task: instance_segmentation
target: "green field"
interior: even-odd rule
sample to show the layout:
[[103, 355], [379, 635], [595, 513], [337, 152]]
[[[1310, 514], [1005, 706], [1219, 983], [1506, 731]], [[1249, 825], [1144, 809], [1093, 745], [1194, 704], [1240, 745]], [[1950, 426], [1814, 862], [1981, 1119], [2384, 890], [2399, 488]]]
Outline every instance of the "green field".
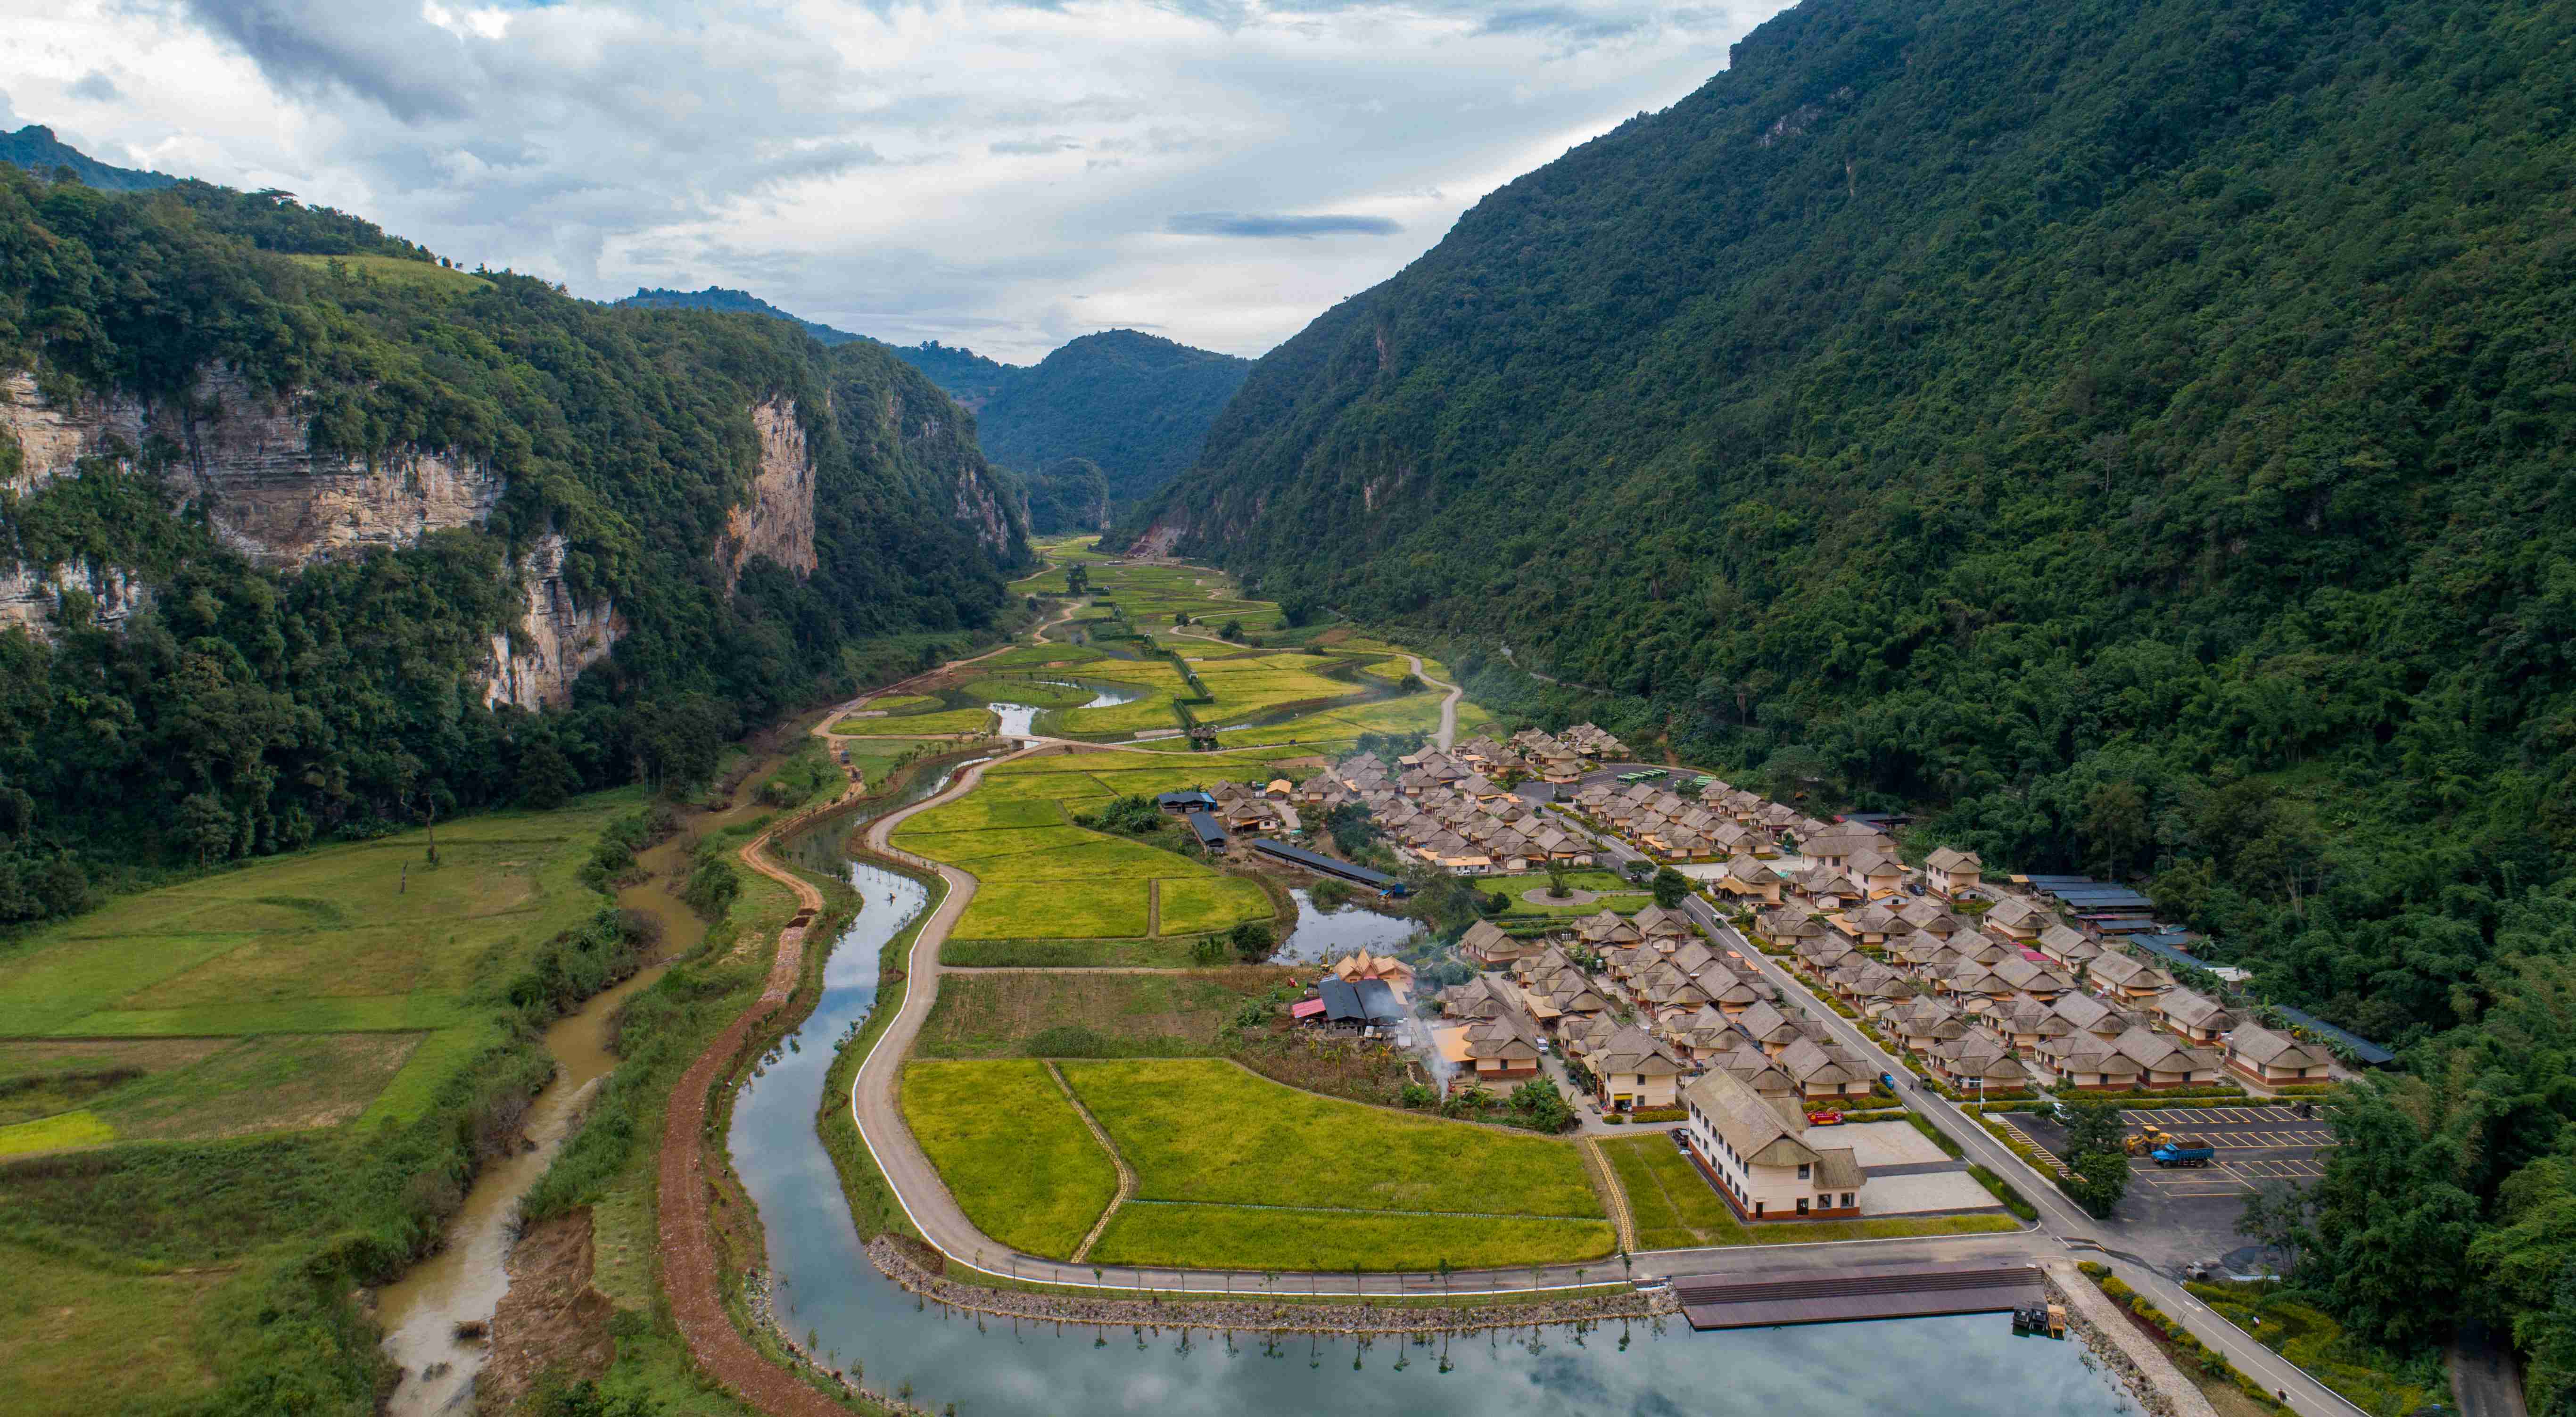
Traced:
[[1117, 1194], [1117, 1170], [1041, 1061], [955, 1063], [915, 1061], [905, 1068], [900, 1096], [908, 1125], [975, 1225], [986, 1234], [1025, 1253], [1063, 1259], [1070, 1255]]
[[996, 724], [995, 716], [985, 707], [968, 707], [927, 712], [889, 714], [881, 718], [845, 718], [832, 725], [833, 735], [855, 737], [887, 737], [935, 734], [975, 734], [990, 731]]
[[286, 258], [316, 270], [340, 270], [356, 281], [433, 290], [462, 295], [475, 293], [489, 288], [490, 281], [465, 271], [442, 267], [434, 262], [415, 261], [393, 256], [353, 254], [332, 255], [294, 254]]
[[[1295, 1271], [1474, 1268], [1574, 1262], [1610, 1255], [1617, 1238], [1573, 1144], [1314, 1096], [1208, 1058], [1113, 1061], [1077, 1057], [1056, 1064], [1138, 1177], [1138, 1193], [1115, 1211], [1090, 1257], [1104, 1263]], [[1035, 1060], [911, 1063], [904, 1080], [906, 1113], [960, 1204], [985, 1232], [1036, 1254], [1069, 1255], [1115, 1193], [1114, 1166]], [[1227, 971], [1139, 984], [1131, 979], [975, 979], [954, 1008], [943, 997], [923, 1044], [946, 1052], [1010, 1053], [1065, 1034], [1026, 1030], [1068, 1014], [1138, 1023], [1082, 1042], [1105, 1048], [1186, 1047], [1215, 1027], [1227, 1000], [1258, 986], [1265, 971]]]
[[1204, 971], [958, 974], [946, 975], [915, 1048], [919, 1056], [957, 1058], [1018, 1057], [1206, 1056], [1220, 1051], [1220, 1033], [1244, 1002], [1292, 976], [1291, 969], [1257, 966]]
[[374, 1393], [376, 1342], [347, 1297], [358, 1284], [383, 1282], [436, 1235], [477, 1158], [476, 1137], [506, 1139], [517, 1108], [551, 1071], [532, 1029], [633, 961], [634, 945], [581, 874], [606, 826], [638, 812], [640, 792], [587, 797], [557, 811], [504, 813], [440, 825], [435, 868], [422, 831], [282, 856], [113, 902], [13, 943], [0, 960], [0, 1255], [15, 1282], [0, 1290], [0, 1413], [173, 1410], [191, 1400], [219, 1400], [224, 1410], [359, 1410]]
[[[1202, 759], [1156, 768], [1154, 759], [1123, 753], [1087, 753], [1029, 759], [994, 767], [967, 796], [906, 819], [893, 840], [902, 849], [963, 868], [979, 878], [977, 893], [951, 936], [956, 945], [982, 940], [1045, 941], [1114, 940], [1149, 936], [1152, 892], [1160, 891], [1167, 914], [1160, 935], [1220, 930], [1246, 920], [1270, 920], [1274, 907], [1257, 885], [1227, 877], [1174, 851], [1069, 825], [1073, 814], [1096, 809], [1121, 796], [1162, 791], [1263, 769], [1259, 762]], [[943, 960], [966, 964], [953, 945], [943, 950]], [[1181, 831], [1175, 824], [1162, 832], [1177, 847]]]
[[423, 833], [321, 849], [125, 899], [36, 934], [0, 961], [0, 1072], [32, 1083], [122, 1073], [134, 1075], [81, 1101], [111, 1136], [206, 1139], [417, 1115], [432, 1085], [466, 1052], [493, 1042], [491, 1014], [468, 996], [514, 972], [539, 944], [591, 915], [602, 902], [576, 876], [599, 829], [642, 799], [617, 792], [548, 814], [503, 814], [452, 824], [439, 832], [440, 865], [428, 868]]
[[1064, 1062], [1063, 1073], [1138, 1174], [1141, 1199], [1227, 1205], [1269, 1205], [1328, 1209], [1592, 1218], [1605, 1214], [1576, 1147], [1568, 1142], [1378, 1109], [1301, 1092], [1215, 1060]]

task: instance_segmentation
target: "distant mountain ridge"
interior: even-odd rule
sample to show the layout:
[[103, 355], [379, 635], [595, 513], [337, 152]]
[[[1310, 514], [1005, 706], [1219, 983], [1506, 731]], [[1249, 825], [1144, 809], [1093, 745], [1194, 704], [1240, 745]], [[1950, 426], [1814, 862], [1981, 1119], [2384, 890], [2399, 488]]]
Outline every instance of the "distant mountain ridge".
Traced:
[[[1105, 518], [1156, 494], [1195, 461], [1209, 428], [1253, 367], [1249, 360], [1188, 346], [1134, 330], [1116, 329], [1076, 338], [1033, 366], [1014, 366], [936, 340], [913, 346], [894, 345], [799, 317], [743, 291], [712, 286], [698, 292], [645, 288], [617, 305], [758, 313], [795, 324], [828, 346], [862, 340], [882, 345], [926, 375], [956, 402], [977, 415], [981, 445], [992, 460], [1032, 476], [1070, 459], [1092, 464], [1105, 485], [1106, 502], [1095, 504], [1086, 494], [1068, 497], [1067, 507], [1099, 505]], [[1099, 522], [1086, 513], [1064, 527], [1086, 530]]]
[[118, 167], [98, 161], [59, 141], [49, 126], [31, 124], [14, 132], [0, 133], [0, 160], [49, 177], [57, 167], [69, 167], [84, 184], [105, 191], [142, 191], [174, 186], [180, 179], [159, 172]]
[[764, 315], [797, 325], [827, 347], [858, 341], [866, 337], [804, 319], [742, 291], [712, 286], [701, 291], [687, 292], [657, 288], [640, 288], [635, 295], [613, 302], [619, 307], [703, 309]]

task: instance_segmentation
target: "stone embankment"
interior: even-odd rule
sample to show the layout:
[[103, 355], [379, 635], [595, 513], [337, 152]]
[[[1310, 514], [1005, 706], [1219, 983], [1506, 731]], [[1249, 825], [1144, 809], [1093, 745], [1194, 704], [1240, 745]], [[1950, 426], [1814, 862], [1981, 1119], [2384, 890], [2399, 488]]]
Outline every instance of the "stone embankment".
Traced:
[[2071, 1264], [2053, 1263], [2048, 1266], [2048, 1299], [2067, 1306], [2070, 1327], [2151, 1417], [2217, 1417], [2209, 1398], [2179, 1369], [2162, 1347], [2137, 1327], [2115, 1303]]
[[1616, 1293], [1543, 1302], [1417, 1307], [1359, 1302], [1265, 1302], [1252, 1296], [1230, 1300], [1200, 1295], [1163, 1300], [1095, 1298], [1000, 1289], [949, 1279], [926, 1266], [914, 1249], [882, 1234], [868, 1244], [867, 1253], [883, 1274], [925, 1299], [957, 1310], [1040, 1322], [1256, 1332], [1352, 1334], [1447, 1333], [1619, 1319], [1650, 1319], [1679, 1313], [1670, 1289]]

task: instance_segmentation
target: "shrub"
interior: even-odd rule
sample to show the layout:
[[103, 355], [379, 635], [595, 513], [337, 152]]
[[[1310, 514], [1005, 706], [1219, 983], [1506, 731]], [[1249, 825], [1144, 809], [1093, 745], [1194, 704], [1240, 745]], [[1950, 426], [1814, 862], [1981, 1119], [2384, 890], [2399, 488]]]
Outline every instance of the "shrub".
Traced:
[[1687, 1110], [1678, 1106], [1664, 1108], [1634, 1109], [1628, 1115], [1629, 1120], [1640, 1124], [1677, 1122], [1686, 1119]]
[[1096, 1058], [1114, 1056], [1109, 1038], [1084, 1025], [1057, 1025], [1034, 1034], [1025, 1040], [1022, 1051], [1029, 1057], [1045, 1057]]

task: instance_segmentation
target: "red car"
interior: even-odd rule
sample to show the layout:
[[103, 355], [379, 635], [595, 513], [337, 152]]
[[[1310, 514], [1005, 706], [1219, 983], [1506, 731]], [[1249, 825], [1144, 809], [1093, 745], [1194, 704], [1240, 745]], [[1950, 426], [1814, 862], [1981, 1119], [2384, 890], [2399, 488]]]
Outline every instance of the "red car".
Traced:
[[1821, 1109], [1807, 1112], [1806, 1119], [1812, 1125], [1837, 1125], [1842, 1123], [1844, 1117], [1840, 1111], [1828, 1109]]

